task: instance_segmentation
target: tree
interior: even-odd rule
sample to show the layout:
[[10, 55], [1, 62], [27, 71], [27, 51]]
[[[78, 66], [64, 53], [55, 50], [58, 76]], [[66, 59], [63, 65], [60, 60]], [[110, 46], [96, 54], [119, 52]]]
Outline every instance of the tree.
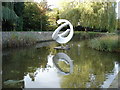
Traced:
[[99, 29], [99, 31], [103, 31], [108, 30], [106, 31], [112, 32], [116, 30], [116, 14], [115, 10], [116, 6], [116, 2], [102, 2], [105, 0], [101, 0], [101, 2], [88, 2], [90, 1], [83, 2], [79, 2], [79, 0], [73, 0], [75, 1], [69, 0], [69, 2], [63, 1], [62, 2], [62, 3], [65, 2], [63, 5], [63, 7], [59, 10], [61, 10], [60, 13], [60, 18], [62, 18], [70, 20], [71, 22], [75, 27], [79, 25], [77, 24], [80, 23], [80, 25], [84, 27], [88, 27], [96, 29]]
[[25, 5], [23, 17], [23, 23], [24, 21], [23, 25], [24, 31], [39, 30], [46, 30], [47, 24], [48, 23], [47, 20], [48, 19], [46, 15], [45, 14], [45, 10], [41, 7], [40, 7], [38, 3], [32, 3], [34, 2], [30, 3], [26, 2]]
[[117, 29], [120, 30], [120, 19], [117, 19]]
[[23, 14], [24, 6], [24, 2], [14, 2], [14, 10], [17, 15], [18, 17], [19, 15], [19, 18], [17, 22], [16, 31], [22, 31], [23, 29]]
[[75, 26], [77, 26], [80, 18], [80, 14], [78, 13], [80, 13], [78, 9], [70, 9], [70, 10], [62, 12], [62, 15], [61, 13], [60, 18], [67, 19]]
[[47, 16], [49, 17], [48, 20], [49, 23], [48, 30], [55, 30], [56, 29], [58, 24], [57, 25], [57, 20], [60, 18], [59, 13], [59, 9], [57, 8], [52, 9], [47, 11]]
[[2, 30], [5, 31], [11, 31], [15, 30], [16, 25], [16, 21], [17, 22], [19, 18], [15, 12], [14, 9], [14, 3], [12, 2], [3, 2], [2, 5]]

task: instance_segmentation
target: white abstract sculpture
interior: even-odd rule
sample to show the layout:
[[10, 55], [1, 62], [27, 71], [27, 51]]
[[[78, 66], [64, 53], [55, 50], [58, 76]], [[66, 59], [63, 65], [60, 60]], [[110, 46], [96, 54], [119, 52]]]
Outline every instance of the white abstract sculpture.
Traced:
[[[59, 24], [63, 22], [65, 22], [65, 23], [61, 25], [53, 32], [52, 37], [54, 41], [55, 39], [58, 43], [63, 44], [68, 43], [66, 42], [70, 41], [73, 36], [73, 26], [68, 20], [62, 19], [60, 19], [56, 22]], [[68, 25], [69, 25], [70, 29], [68, 29], [62, 33], [60, 35], [59, 33], [62, 28]], [[68, 36], [65, 35], [69, 34], [68, 35]]]

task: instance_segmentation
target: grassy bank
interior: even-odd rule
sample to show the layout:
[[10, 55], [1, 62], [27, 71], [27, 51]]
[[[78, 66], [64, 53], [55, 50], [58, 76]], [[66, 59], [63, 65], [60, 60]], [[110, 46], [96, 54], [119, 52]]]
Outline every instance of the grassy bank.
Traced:
[[102, 37], [96, 38], [93, 39], [88, 42], [88, 47], [98, 50], [103, 51], [116, 52], [120, 52], [120, 47], [119, 43], [120, 45], [120, 40], [118, 38], [120, 37], [116, 34], [114, 35], [107, 35]]
[[91, 32], [79, 31], [75, 31], [74, 33], [76, 37], [80, 37], [78, 38], [82, 40], [87, 39], [92, 39], [96, 37], [106, 36], [108, 33], [95, 32]]
[[8, 47], [12, 48], [15, 47], [13, 48], [18, 47], [29, 46], [35, 44], [36, 43], [36, 39], [32, 37], [34, 36], [30, 35], [21, 35], [15, 34], [11, 34], [10, 38], [2, 42], [5, 42], [3, 43], [2, 44], [3, 49], [4, 48]]
[[20, 47], [29, 46], [34, 44], [38, 42], [52, 40], [52, 36], [51, 38], [52, 34], [51, 32], [34, 32], [30, 31], [32, 32], [2, 32], [2, 47], [5, 48], [13, 48]]

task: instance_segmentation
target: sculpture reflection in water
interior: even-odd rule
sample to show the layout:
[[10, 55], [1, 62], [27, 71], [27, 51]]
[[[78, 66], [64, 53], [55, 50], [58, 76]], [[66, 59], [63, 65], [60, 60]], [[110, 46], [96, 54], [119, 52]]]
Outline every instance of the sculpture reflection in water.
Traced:
[[[72, 73], [73, 71], [73, 60], [71, 60], [71, 59], [67, 54], [63, 53], [60, 53], [56, 54], [53, 58], [53, 64], [56, 68], [58, 70], [58, 74], [59, 73], [63, 75], [68, 75]], [[65, 62], [67, 66], [68, 66], [70, 67], [66, 67], [70, 69], [68, 71], [64, 71], [64, 69], [61, 69], [65, 67], [60, 67], [59, 65], [59, 61], [61, 61]]]
[[[66, 75], [70, 75], [73, 71], [73, 62], [69, 56], [67, 54], [63, 53], [58, 53], [55, 55], [49, 54], [47, 58], [47, 62], [46, 67], [41, 67], [36, 69], [36, 71], [32, 73], [28, 73], [24, 78], [25, 86], [24, 84], [25, 88], [46, 88], [44, 87], [49, 88], [60, 88], [61, 86], [60, 87], [61, 83], [61, 78]], [[59, 62], [63, 62], [62, 64], [59, 64]], [[33, 77], [30, 76], [32, 75]], [[64, 66], [63, 65], [64, 62]]]

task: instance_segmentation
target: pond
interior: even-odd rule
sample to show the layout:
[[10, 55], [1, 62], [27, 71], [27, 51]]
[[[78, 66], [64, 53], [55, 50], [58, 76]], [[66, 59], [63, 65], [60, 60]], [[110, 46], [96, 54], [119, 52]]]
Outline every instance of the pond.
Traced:
[[3, 50], [2, 63], [2, 68], [3, 72], [2, 77], [2, 87], [5, 88], [108, 88], [111, 83], [116, 76], [119, 70], [120, 66], [120, 57], [118, 53], [114, 53], [102, 52], [91, 49], [86, 47], [87, 40], [83, 41], [81, 41], [77, 38], [73, 38], [67, 45], [69, 45], [71, 49], [67, 50], [57, 50], [53, 48], [60, 45], [53, 41], [49, 42], [43, 42], [31, 47], [24, 48], [10, 49], [5, 49]]

